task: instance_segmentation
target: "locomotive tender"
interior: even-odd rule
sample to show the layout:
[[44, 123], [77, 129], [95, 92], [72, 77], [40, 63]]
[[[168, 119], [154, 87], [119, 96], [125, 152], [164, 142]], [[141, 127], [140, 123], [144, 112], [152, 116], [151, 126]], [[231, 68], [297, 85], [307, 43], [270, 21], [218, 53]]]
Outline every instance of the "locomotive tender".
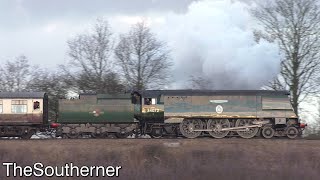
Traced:
[[[289, 92], [285, 91], [253, 90], [147, 90], [143, 91], [134, 91], [129, 93], [117, 94], [80, 94], [79, 99], [72, 99], [68, 100], [64, 99], [59, 101], [59, 116], [57, 122], [51, 124], [51, 128], [56, 129], [56, 137], [60, 136], [66, 138], [78, 138], [85, 135], [88, 135], [94, 138], [102, 138], [106, 137], [113, 138], [123, 138], [133, 134], [149, 135], [155, 138], [165, 136], [182, 136], [188, 138], [195, 138], [201, 136], [211, 136], [215, 138], [222, 138], [226, 137], [239, 136], [243, 138], [252, 138], [261, 135], [266, 138], [271, 138], [275, 136], [286, 136], [290, 138], [295, 138], [300, 134], [306, 125], [301, 123], [293, 110], [288, 97]], [[0, 112], [1, 128], [14, 127], [29, 127], [28, 131], [22, 132], [33, 132], [36, 130], [41, 130], [48, 124], [47, 113], [47, 109], [42, 109], [42, 121], [37, 120], [23, 119], [31, 116], [30, 115], [24, 116], [19, 120], [13, 120], [11, 124], [2, 120], [4, 114]], [[47, 108], [47, 98], [44, 92], [42, 99], [33, 99], [34, 97], [30, 95], [30, 103], [37, 101], [41, 108]], [[24, 97], [12, 94], [16, 100], [23, 100]], [[12, 135], [5, 133], [8, 131], [1, 131], [1, 136]], [[12, 98], [11, 103], [12, 109], [16, 102]], [[0, 96], [0, 102], [4, 101], [5, 97]], [[10, 99], [5, 102], [10, 104]], [[33, 131], [29, 131], [30, 127]]]

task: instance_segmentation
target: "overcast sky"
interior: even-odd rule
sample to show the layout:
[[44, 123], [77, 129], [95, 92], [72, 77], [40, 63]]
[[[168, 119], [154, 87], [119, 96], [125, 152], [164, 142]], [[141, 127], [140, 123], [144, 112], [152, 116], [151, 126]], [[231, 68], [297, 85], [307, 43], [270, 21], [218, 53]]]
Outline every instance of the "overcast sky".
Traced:
[[250, 1], [225, 0], [118, 0], [53, 0], [0, 0], [0, 61], [3, 62], [22, 54], [26, 55], [31, 63], [51, 68], [68, 60], [66, 41], [79, 33], [86, 31], [98, 16], [108, 20], [115, 34], [126, 32], [130, 26], [143, 18], [147, 19], [153, 31], [160, 40], [167, 42], [171, 50], [174, 63], [173, 75], [174, 79], [171, 87], [183, 87], [190, 75], [199, 75], [214, 79], [216, 89], [257, 89], [276, 74], [279, 69], [279, 58], [277, 46], [263, 41], [258, 44], [254, 41], [252, 31], [255, 26], [255, 22], [251, 17], [248, 11], [255, 4]]

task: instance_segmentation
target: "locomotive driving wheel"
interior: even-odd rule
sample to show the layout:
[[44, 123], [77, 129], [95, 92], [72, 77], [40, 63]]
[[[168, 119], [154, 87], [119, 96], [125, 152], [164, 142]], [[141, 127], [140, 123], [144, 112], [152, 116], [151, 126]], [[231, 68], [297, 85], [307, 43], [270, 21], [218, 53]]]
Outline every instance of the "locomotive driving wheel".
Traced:
[[179, 128], [180, 126], [180, 131], [182, 135], [188, 138], [195, 138], [199, 136], [203, 132], [201, 131], [194, 131], [197, 130], [203, 129], [203, 122], [199, 119], [185, 119], [180, 123]]
[[246, 139], [254, 137], [258, 132], [259, 130], [260, 129], [256, 127], [252, 128], [245, 128], [245, 126], [255, 125], [253, 123], [254, 120], [252, 119], [238, 119], [236, 122], [235, 127], [241, 127], [243, 126], [244, 128], [240, 130], [237, 131], [238, 135], [243, 138], [247, 138]]
[[209, 119], [207, 123], [207, 128], [214, 131], [209, 131], [209, 133], [212, 137], [217, 138], [222, 138], [226, 136], [230, 132], [228, 131], [221, 131], [221, 129], [226, 128], [230, 128], [230, 123], [228, 119]]

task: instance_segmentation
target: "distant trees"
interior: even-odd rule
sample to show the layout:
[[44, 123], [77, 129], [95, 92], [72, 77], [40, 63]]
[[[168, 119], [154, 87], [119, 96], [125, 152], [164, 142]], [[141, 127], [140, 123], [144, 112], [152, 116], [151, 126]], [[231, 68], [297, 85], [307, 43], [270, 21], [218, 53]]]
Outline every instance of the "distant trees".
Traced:
[[49, 97], [49, 119], [56, 119], [58, 111], [58, 100], [61, 99], [66, 98], [67, 93], [68, 95], [69, 88], [65, 82], [61, 80], [63, 76], [57, 72], [53, 72], [47, 69], [44, 69], [38, 66], [30, 65], [28, 60], [26, 56], [22, 55], [13, 60], [9, 60], [0, 67], [0, 91], [11, 92], [27, 91], [46, 92]]
[[49, 100], [49, 119], [56, 120], [58, 116], [58, 106], [59, 108], [58, 100], [67, 98], [69, 87], [64, 81], [61, 81], [62, 77], [61, 78], [62, 75], [56, 72], [53, 72], [47, 69], [39, 68], [32, 75], [32, 77], [26, 89], [29, 91], [45, 92], [48, 94]]
[[20, 56], [13, 60], [9, 60], [0, 66], [0, 91], [43, 91], [49, 94], [50, 114], [51, 119], [56, 119], [58, 111], [58, 99], [66, 98], [70, 91], [77, 93], [118, 93], [124, 91], [126, 88], [140, 90], [148, 88], [158, 88], [167, 83], [170, 69], [172, 65], [169, 53], [165, 43], [158, 40], [144, 21], [134, 25], [128, 33], [121, 35], [119, 41], [114, 48], [115, 41], [108, 22], [102, 19], [98, 19], [91, 30], [76, 36], [67, 41], [69, 60], [66, 64], [60, 65], [57, 71], [30, 65], [26, 56]]
[[298, 108], [301, 101], [307, 96], [315, 93], [319, 91], [318, 84], [314, 82], [317, 80], [320, 68], [320, 53], [319, 49], [320, 45], [320, 14], [318, 2], [315, 0], [277, 0], [261, 4], [253, 12], [254, 17], [258, 20], [264, 30], [255, 32], [257, 39], [263, 38], [269, 41], [278, 43], [281, 53], [283, 58], [281, 62], [281, 71], [279, 76], [271, 83], [270, 87], [274, 89], [283, 88], [288, 88], [291, 92], [291, 101], [295, 112], [298, 114]]
[[158, 88], [164, 85], [168, 82], [169, 73], [171, 65], [170, 57], [169, 52], [167, 48], [165, 43], [157, 40], [154, 34], [152, 34], [150, 29], [144, 21], [139, 23], [135, 24], [127, 34], [123, 34], [120, 36], [120, 40], [115, 49], [115, 57], [125, 80], [127, 86], [134, 89], [138, 90], [142, 90], [148, 88]]
[[193, 89], [208, 90], [213, 89], [213, 85], [214, 87], [212, 80], [211, 80], [208, 78], [202, 75], [199, 76], [193, 75], [189, 78], [190, 85], [192, 88]]
[[101, 19], [98, 19], [95, 24], [92, 32], [84, 33], [79, 35], [72, 39], [68, 40], [68, 54], [71, 60], [65, 65], [60, 66], [64, 73], [64, 79], [66, 83], [75, 89], [75, 91], [86, 92], [107, 93], [123, 91], [124, 87], [120, 81], [119, 75], [114, 71], [114, 64], [111, 58], [113, 51], [113, 42], [112, 33], [110, 28], [107, 22]]
[[92, 31], [81, 34], [72, 39], [68, 40], [68, 54], [71, 60], [66, 64], [60, 66], [64, 76], [64, 81], [77, 92], [84, 92], [107, 93], [120, 92], [126, 89], [133, 89], [140, 90], [148, 88], [157, 88], [167, 83], [171, 64], [169, 52], [164, 42], [157, 40], [154, 34], [152, 34], [150, 28], [146, 26], [146, 22], [136, 23], [127, 34], [122, 34], [115, 48], [113, 35], [107, 21], [98, 18]]
[[30, 79], [31, 73], [30, 66], [27, 57], [23, 55], [17, 57], [13, 60], [9, 60], [5, 62], [2, 66], [0, 64], [0, 91], [14, 92], [15, 91], [24, 91]]

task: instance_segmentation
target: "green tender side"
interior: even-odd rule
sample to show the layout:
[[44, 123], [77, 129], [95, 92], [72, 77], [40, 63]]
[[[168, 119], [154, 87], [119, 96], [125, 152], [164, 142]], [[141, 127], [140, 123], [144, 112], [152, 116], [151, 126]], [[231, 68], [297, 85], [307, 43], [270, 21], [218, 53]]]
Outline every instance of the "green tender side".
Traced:
[[113, 95], [103, 94], [95, 95], [89, 97], [84, 95], [80, 96], [80, 99], [72, 100], [59, 100], [59, 117], [57, 122], [62, 123], [127, 123], [134, 122], [134, 105], [131, 104], [131, 98], [130, 94], [117, 94]]
[[133, 122], [133, 112], [103, 112], [105, 113], [98, 115], [100, 116], [95, 116], [91, 113], [87, 112], [61, 112], [59, 116], [58, 122], [61, 123], [122, 123]]

